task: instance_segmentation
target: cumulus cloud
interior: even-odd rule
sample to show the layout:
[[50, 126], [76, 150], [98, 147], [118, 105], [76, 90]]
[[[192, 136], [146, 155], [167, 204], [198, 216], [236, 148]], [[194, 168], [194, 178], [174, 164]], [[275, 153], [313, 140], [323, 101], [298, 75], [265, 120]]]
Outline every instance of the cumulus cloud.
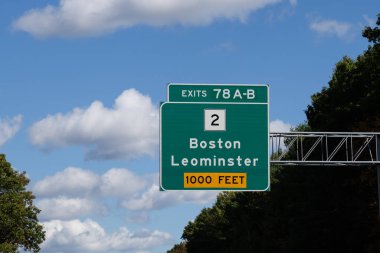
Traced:
[[[173, 191], [161, 192], [156, 182], [158, 182], [158, 175], [146, 175], [140, 176], [127, 169], [113, 168], [100, 175], [78, 168], [70, 167], [62, 171], [38, 181], [33, 188], [33, 192], [40, 198], [38, 205], [45, 213], [45, 217], [55, 217], [61, 219], [65, 219], [75, 217], [75, 214], [81, 215], [81, 212], [88, 213], [92, 213], [96, 208], [92, 203], [92, 199], [101, 198], [113, 199], [120, 203], [122, 207], [136, 211], [158, 209], [166, 208], [181, 203], [190, 203], [203, 204], [215, 199], [218, 191]], [[49, 204], [60, 203], [65, 206], [72, 206], [72, 214], [68, 213], [67, 216], [59, 211]], [[81, 209], [86, 204], [87, 208]]]
[[[270, 132], [290, 132], [292, 125], [288, 123], [286, 123], [281, 120], [277, 119], [278, 120], [271, 121], [270, 124]], [[270, 152], [275, 151], [279, 148], [283, 150], [286, 149], [286, 148], [283, 137], [281, 137], [278, 144], [277, 140], [275, 143], [271, 142], [269, 148]]]
[[336, 20], [329, 19], [325, 20], [319, 18], [309, 23], [309, 27], [312, 31], [316, 32], [320, 35], [327, 36], [335, 36], [341, 39], [351, 39], [353, 35], [353, 26], [349, 23], [336, 21]]
[[1, 119], [0, 117], [0, 146], [1, 146], [15, 135], [20, 128], [22, 120], [22, 116], [20, 115], [18, 115], [10, 119], [4, 118], [6, 119]]
[[145, 155], [153, 155], [157, 148], [158, 144], [158, 123], [159, 117], [158, 108], [153, 105], [150, 97], [143, 95], [134, 89], [130, 89], [123, 92], [115, 101], [113, 108], [105, 108], [102, 103], [98, 101], [93, 102], [88, 108], [76, 108], [70, 112], [65, 114], [59, 113], [55, 115], [50, 115], [34, 124], [30, 130], [30, 139], [33, 144], [42, 149], [46, 150], [50, 150], [71, 145], [79, 145], [87, 147], [89, 149], [86, 156], [90, 159], [108, 159], [121, 158], [130, 159]]
[[219, 191], [171, 191], [159, 192], [159, 185], [153, 184], [150, 188], [138, 195], [132, 198], [123, 201], [122, 204], [125, 208], [132, 210], [145, 210], [160, 209], [169, 207], [177, 204], [186, 202], [190, 203], [203, 204], [215, 199]]
[[[60, 0], [59, 6], [48, 5], [42, 8], [29, 10], [13, 22], [13, 27], [18, 30], [24, 31], [38, 37], [69, 37], [94, 36], [112, 32], [119, 29], [125, 29], [137, 25], [164, 26], [176, 24], [187, 25], [207, 25], [217, 19], [235, 19], [243, 21], [247, 18], [249, 14], [264, 7], [278, 3], [284, 0], [190, 0], [185, 1], [179, 0], [98, 0], [94, 1], [82, 0]], [[289, 0], [290, 4], [295, 5], [297, 0]]]
[[129, 196], [135, 193], [140, 190], [144, 189], [147, 184], [147, 180], [141, 177], [126, 169], [111, 169], [101, 176], [100, 191], [104, 196], [118, 196], [120, 197], [125, 196]]
[[98, 185], [100, 181], [99, 176], [91, 171], [73, 167], [69, 167], [64, 170], [60, 172], [58, 172], [52, 176], [48, 176], [41, 180], [36, 183], [33, 190], [35, 194], [41, 197], [47, 197], [63, 195], [68, 196], [83, 196], [91, 194]]
[[58, 220], [54, 220], [42, 223], [46, 232], [46, 239], [41, 248], [46, 252], [92, 252], [129, 251], [134, 252], [153, 248], [168, 243], [171, 237], [170, 234], [156, 230], [152, 231], [148, 231], [144, 230], [139, 232], [132, 232], [124, 227], [120, 228], [117, 232], [111, 233], [107, 233], [101, 225], [90, 219], [83, 221], [77, 219], [66, 221]]
[[282, 120], [276, 119], [278, 120], [271, 121], [270, 124], [270, 132], [289, 132], [292, 126], [291, 124], [283, 122]]
[[91, 171], [73, 167], [69, 167], [51, 176], [48, 176], [36, 183], [33, 190], [36, 195], [40, 197], [48, 197], [67, 196], [76, 197], [80, 196], [84, 197], [101, 196], [108, 196], [124, 197], [132, 195], [141, 190], [147, 185], [151, 178], [147, 177], [139, 176], [127, 169], [121, 168], [113, 168], [107, 171], [103, 174], [99, 175]]
[[93, 213], [99, 213], [105, 210], [105, 208], [98, 204], [94, 201], [88, 199], [82, 198], [70, 198], [62, 196], [55, 198], [49, 198], [36, 201], [36, 205], [41, 211], [39, 218], [42, 220], [46, 220], [57, 219], [67, 220], [84, 216], [89, 215]]

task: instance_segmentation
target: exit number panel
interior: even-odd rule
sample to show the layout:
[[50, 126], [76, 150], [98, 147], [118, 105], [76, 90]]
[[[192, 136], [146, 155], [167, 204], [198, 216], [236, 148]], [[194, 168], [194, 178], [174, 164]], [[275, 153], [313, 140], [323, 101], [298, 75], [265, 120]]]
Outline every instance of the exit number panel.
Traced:
[[168, 101], [179, 102], [219, 102], [242, 103], [246, 102], [251, 103], [268, 103], [268, 85], [223, 85], [201, 84], [180, 84], [172, 83], [168, 85]]

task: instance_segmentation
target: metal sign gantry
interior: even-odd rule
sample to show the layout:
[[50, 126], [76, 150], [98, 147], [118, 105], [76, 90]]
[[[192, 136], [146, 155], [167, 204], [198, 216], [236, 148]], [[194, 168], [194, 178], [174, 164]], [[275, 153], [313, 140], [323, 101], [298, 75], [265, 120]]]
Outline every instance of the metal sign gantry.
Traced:
[[271, 155], [271, 165], [308, 165], [337, 166], [353, 165], [357, 166], [374, 165], [380, 165], [380, 133], [362, 132], [270, 132], [269, 142]]
[[269, 143], [271, 155], [270, 165], [291, 165], [314, 166], [367, 166], [376, 165], [377, 169], [378, 197], [379, 219], [380, 219], [380, 132], [271, 132], [269, 138]]

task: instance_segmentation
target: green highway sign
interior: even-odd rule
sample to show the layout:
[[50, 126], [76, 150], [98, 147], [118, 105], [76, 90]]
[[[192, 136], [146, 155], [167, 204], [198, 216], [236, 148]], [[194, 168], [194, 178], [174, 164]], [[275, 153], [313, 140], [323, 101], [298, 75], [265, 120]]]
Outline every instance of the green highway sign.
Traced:
[[269, 129], [268, 124], [269, 120], [268, 85], [216, 85], [168, 84], [168, 102], [162, 103], [160, 109], [160, 186], [162, 190], [232, 190], [263, 191], [269, 189], [269, 156], [268, 143]]

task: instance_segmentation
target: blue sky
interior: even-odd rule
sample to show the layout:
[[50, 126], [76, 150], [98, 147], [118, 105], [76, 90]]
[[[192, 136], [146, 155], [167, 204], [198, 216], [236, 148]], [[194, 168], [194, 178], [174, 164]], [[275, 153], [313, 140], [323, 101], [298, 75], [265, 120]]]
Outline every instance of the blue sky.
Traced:
[[366, 49], [368, 43], [361, 36], [361, 28], [374, 23], [380, 4], [373, 0], [356, 1], [248, 0], [199, 1], [161, 0], [142, 1], [132, 0], [67, 0], [55, 1], [41, 0], [29, 1], [16, 0], [0, 2], [0, 153], [4, 153], [15, 168], [26, 172], [31, 179], [30, 188], [37, 196], [36, 203], [42, 210], [40, 218], [47, 231], [47, 239], [41, 252], [164, 252], [180, 239], [183, 227], [204, 207], [213, 204], [216, 192], [159, 192], [157, 187], [159, 166], [158, 147], [158, 104], [166, 99], [166, 83], [171, 82], [194, 83], [266, 83], [270, 85], [270, 116], [272, 130], [287, 130], [305, 120], [304, 110], [310, 102], [310, 96], [327, 84], [336, 63], [345, 55], [355, 57]]

